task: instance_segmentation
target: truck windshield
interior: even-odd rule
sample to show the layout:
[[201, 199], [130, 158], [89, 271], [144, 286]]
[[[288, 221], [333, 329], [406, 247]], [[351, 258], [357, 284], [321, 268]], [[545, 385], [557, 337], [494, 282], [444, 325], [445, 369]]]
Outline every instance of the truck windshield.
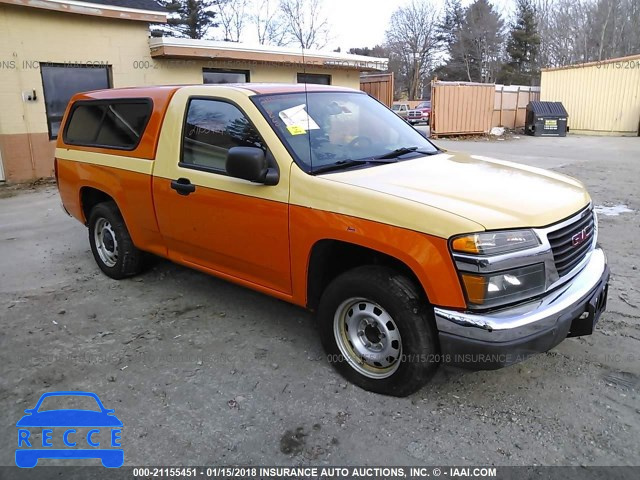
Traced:
[[436, 153], [440, 151], [420, 133], [384, 106], [367, 95], [355, 92], [301, 92], [294, 93], [254, 96], [254, 100], [302, 168], [309, 173], [326, 172], [346, 168], [378, 165], [389, 162], [373, 161], [377, 159], [394, 157], [395, 161]]

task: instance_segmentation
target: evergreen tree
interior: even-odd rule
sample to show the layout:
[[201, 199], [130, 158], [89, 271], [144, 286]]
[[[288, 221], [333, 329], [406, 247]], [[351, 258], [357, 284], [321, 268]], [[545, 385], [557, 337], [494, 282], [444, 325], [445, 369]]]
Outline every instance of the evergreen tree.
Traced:
[[[449, 17], [449, 23], [456, 22], [459, 26], [455, 32], [451, 32], [451, 37], [441, 37], [447, 43], [448, 61], [436, 72], [441, 78], [449, 80], [480, 82], [486, 83], [493, 82], [499, 69], [502, 44], [503, 20], [487, 0], [477, 0], [465, 9], [463, 19], [460, 21], [460, 6], [452, 6], [445, 14], [445, 26]], [[450, 3], [455, 5], [455, 0]]]
[[376, 45], [373, 47], [364, 47], [350, 48], [348, 51], [349, 54], [384, 58], [389, 56], [389, 49], [382, 45]]
[[204, 38], [207, 34], [209, 29], [218, 25], [215, 21], [216, 13], [214, 8], [219, 4], [219, 0], [158, 0], [160, 4], [166, 8], [169, 13], [167, 25], [157, 27], [152, 30], [152, 35], [155, 36], [161, 33], [170, 36], [185, 38], [200, 39]]
[[444, 15], [442, 20], [437, 27], [437, 39], [441, 46], [448, 56], [448, 60], [446, 64], [440, 67], [434, 72], [437, 77], [444, 80], [461, 80], [466, 78], [463, 58], [464, 53], [460, 47], [460, 32], [465, 23], [465, 11], [461, 4], [461, 0], [446, 0]]
[[532, 0], [517, 0], [516, 19], [510, 31], [506, 49], [508, 58], [503, 68], [500, 78], [505, 84], [532, 85], [538, 82], [538, 58], [540, 43], [536, 18], [536, 10]]
[[469, 80], [478, 82], [487, 83], [495, 81], [500, 65], [503, 37], [503, 20], [487, 0], [477, 0], [466, 10], [465, 25], [461, 32], [461, 36], [465, 50], [465, 57], [469, 74]]

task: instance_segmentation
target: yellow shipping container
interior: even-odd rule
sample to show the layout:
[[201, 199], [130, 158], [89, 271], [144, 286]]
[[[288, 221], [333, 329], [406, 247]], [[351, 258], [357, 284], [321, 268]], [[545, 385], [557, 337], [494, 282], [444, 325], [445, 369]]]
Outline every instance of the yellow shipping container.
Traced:
[[618, 135], [631, 136], [640, 135], [640, 54], [621, 58], [555, 68], [543, 69], [541, 81], [541, 101], [561, 101], [569, 114], [569, 126], [572, 132], [599, 135]]

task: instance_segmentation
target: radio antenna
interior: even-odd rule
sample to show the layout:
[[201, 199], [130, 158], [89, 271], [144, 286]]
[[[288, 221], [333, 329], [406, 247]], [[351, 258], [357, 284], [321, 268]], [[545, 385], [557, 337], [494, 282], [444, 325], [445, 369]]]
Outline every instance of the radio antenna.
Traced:
[[312, 151], [310, 137], [311, 137], [310, 122], [310, 108], [308, 100], [308, 93], [307, 80], [308, 80], [306, 67], [306, 63], [304, 42], [301, 42], [301, 48], [303, 64], [304, 89], [305, 93], [305, 104], [307, 115], [307, 124], [306, 129], [308, 141], [309, 153], [310, 172], [313, 172], [313, 168]]

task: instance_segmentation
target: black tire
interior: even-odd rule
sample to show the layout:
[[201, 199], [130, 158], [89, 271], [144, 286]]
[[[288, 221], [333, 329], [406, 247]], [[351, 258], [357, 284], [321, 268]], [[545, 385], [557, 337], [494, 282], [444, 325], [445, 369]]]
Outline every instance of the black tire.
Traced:
[[[89, 241], [94, 258], [100, 269], [108, 276], [115, 279], [121, 279], [135, 275], [141, 271], [143, 263], [143, 253], [136, 248], [127, 229], [123, 218], [115, 202], [111, 201], [97, 204], [91, 211], [88, 224], [89, 230]], [[103, 245], [113, 242], [110, 245], [115, 247], [111, 253], [116, 253], [112, 257], [103, 258], [105, 252], [101, 257], [100, 247], [96, 245], [96, 229], [105, 226], [104, 221], [109, 225], [108, 232], [103, 235]], [[111, 252], [106, 251], [107, 255]]]
[[[322, 295], [317, 314], [321, 338], [328, 360], [343, 377], [366, 390], [387, 395], [402, 397], [415, 392], [428, 382], [438, 367], [438, 346], [432, 308], [412, 280], [389, 268], [374, 266], [363, 266], [343, 273], [330, 283]], [[356, 357], [354, 344], [348, 338], [351, 333], [348, 328], [335, 327], [342, 323], [335, 318], [342, 318], [340, 312], [345, 312], [345, 323], [352, 321], [354, 310], [363, 310], [358, 299], [364, 299], [366, 309], [369, 301], [380, 307], [376, 310], [391, 317], [393, 330], [397, 327], [401, 339], [396, 362], [388, 367], [388, 371], [378, 374], [375, 366], [361, 366], [359, 370], [372, 369], [374, 375], [389, 375], [384, 378], [367, 376], [353, 366]], [[338, 344], [337, 331], [343, 332], [342, 349], [353, 352], [349, 360]], [[358, 339], [367, 337], [358, 330]], [[356, 300], [350, 309], [351, 299]], [[365, 312], [365, 322], [370, 322]]]

